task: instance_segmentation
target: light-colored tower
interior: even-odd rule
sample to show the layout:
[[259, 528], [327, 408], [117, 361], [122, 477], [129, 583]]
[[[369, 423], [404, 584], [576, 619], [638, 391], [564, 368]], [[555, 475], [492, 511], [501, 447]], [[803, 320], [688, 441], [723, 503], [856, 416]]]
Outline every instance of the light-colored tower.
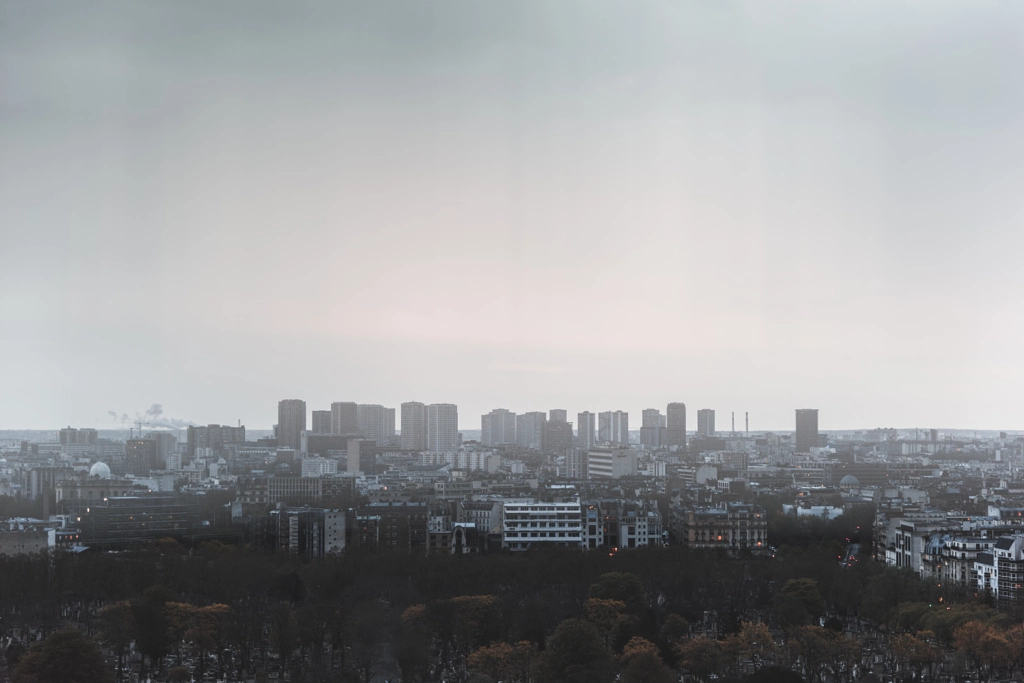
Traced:
[[359, 424], [358, 407], [356, 403], [352, 402], [336, 402], [331, 404], [331, 433], [338, 435], [354, 435], [359, 433]]
[[597, 415], [588, 411], [578, 413], [578, 422], [577, 443], [580, 448], [585, 449], [591, 448], [597, 442]]
[[628, 413], [624, 411], [607, 411], [599, 414], [598, 419], [599, 442], [605, 443], [606, 442], [622, 444], [628, 444]]
[[406, 450], [427, 450], [427, 411], [425, 405], [419, 402], [406, 402], [401, 405], [401, 449]]
[[486, 446], [496, 446], [516, 443], [516, 414], [506, 409], [495, 409], [481, 418], [481, 443]]
[[427, 450], [433, 452], [455, 452], [458, 448], [458, 419], [457, 406], [453, 404], [429, 404], [427, 408]]
[[519, 447], [539, 450], [543, 447], [543, 429], [548, 417], [544, 412], [535, 411], [518, 415], [516, 419], [516, 442]]
[[712, 409], [699, 409], [697, 415], [698, 424], [697, 430], [698, 436], [711, 437], [715, 436], [715, 411]]
[[394, 410], [377, 404], [360, 404], [357, 411], [358, 419], [358, 433], [365, 438], [374, 440], [378, 444], [388, 444], [393, 440], [395, 431], [394, 418]]

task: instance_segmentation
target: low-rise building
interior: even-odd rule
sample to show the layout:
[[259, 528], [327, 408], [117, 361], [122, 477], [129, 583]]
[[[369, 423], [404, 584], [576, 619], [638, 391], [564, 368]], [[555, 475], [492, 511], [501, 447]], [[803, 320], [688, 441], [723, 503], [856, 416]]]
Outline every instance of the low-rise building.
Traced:
[[532, 547], [549, 546], [557, 546], [583, 548], [584, 544], [582, 516], [582, 507], [578, 496], [556, 496], [548, 501], [538, 502], [506, 501], [503, 506], [503, 547], [516, 551], [526, 550]]
[[723, 549], [733, 552], [744, 550], [755, 552], [766, 551], [768, 547], [767, 530], [767, 516], [763, 508], [755, 504], [731, 502], [717, 506], [684, 506], [674, 509], [673, 532], [676, 541], [691, 548], [713, 548]]

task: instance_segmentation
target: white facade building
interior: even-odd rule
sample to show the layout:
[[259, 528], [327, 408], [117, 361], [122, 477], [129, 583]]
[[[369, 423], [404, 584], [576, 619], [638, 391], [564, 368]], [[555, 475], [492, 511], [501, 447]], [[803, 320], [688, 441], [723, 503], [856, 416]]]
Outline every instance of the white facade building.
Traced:
[[427, 439], [426, 450], [433, 452], [453, 452], [457, 450], [459, 445], [458, 426], [458, 417], [457, 406], [453, 404], [431, 404], [426, 407], [427, 427], [426, 433]]
[[502, 546], [517, 552], [533, 547], [543, 546], [586, 547], [583, 532], [582, 507], [578, 497], [564, 497], [552, 502], [537, 502], [529, 503], [509, 501], [504, 502], [502, 512], [503, 523], [502, 534]]

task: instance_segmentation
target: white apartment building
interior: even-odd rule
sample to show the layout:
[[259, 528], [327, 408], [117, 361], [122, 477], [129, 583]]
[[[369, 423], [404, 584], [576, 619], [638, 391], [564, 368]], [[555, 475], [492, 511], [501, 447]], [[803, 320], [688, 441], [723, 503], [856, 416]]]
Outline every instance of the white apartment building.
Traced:
[[637, 456], [636, 451], [625, 448], [604, 448], [596, 447], [588, 450], [586, 467], [588, 479], [616, 479], [626, 476], [634, 476], [638, 473]]
[[322, 458], [307, 458], [302, 461], [301, 468], [301, 477], [317, 477], [337, 474], [337, 468], [338, 464], [337, 460]]
[[423, 453], [418, 456], [419, 465], [451, 464], [453, 470], [472, 471], [481, 471], [491, 474], [497, 473], [500, 467], [501, 459], [498, 454], [482, 451], [457, 451], [459, 452], [431, 453]]
[[395, 438], [395, 409], [376, 404], [361, 404], [357, 406], [358, 431], [364, 438], [373, 440], [380, 444], [388, 444], [393, 442]]
[[502, 546], [514, 551], [521, 551], [540, 546], [558, 546], [584, 548], [585, 544], [581, 502], [577, 496], [560, 498], [551, 502], [528, 502], [504, 501], [502, 512]]
[[506, 409], [495, 409], [481, 418], [481, 443], [486, 446], [496, 446], [516, 443], [516, 414]]
[[426, 450], [433, 452], [455, 452], [459, 447], [458, 426], [458, 417], [457, 406], [453, 404], [432, 404], [427, 406], [427, 439]]

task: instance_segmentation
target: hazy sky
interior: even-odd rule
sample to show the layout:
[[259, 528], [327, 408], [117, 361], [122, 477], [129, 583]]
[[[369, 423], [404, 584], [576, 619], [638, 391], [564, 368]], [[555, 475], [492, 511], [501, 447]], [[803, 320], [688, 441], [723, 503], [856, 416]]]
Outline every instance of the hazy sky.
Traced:
[[792, 429], [794, 407], [818, 407], [823, 430], [883, 426], [1024, 428], [1024, 188], [1024, 2], [977, 0], [914, 2], [455, 0], [359, 2], [64, 2], [0, 0], [0, 428], [113, 427], [107, 411], [135, 413], [158, 401], [168, 417], [269, 428], [280, 398], [304, 398], [311, 410], [341, 399], [392, 405], [408, 400], [458, 403], [462, 427], [475, 430], [487, 410], [628, 410], [637, 428], [641, 409], [676, 401], [719, 410], [719, 427], [750, 410], [752, 429]]

